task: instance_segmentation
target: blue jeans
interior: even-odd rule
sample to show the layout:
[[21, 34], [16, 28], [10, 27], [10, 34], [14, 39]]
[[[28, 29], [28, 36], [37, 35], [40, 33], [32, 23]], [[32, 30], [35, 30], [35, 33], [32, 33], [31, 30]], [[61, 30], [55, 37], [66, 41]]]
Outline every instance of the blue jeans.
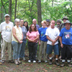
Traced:
[[55, 55], [59, 55], [59, 49], [58, 44], [54, 45], [54, 46], [47, 44], [47, 48], [46, 53], [48, 54], [52, 54], [52, 50], [54, 49], [54, 53]]
[[13, 59], [18, 59], [19, 57], [22, 44], [18, 43], [19, 42], [12, 41], [13, 51]]
[[20, 53], [19, 58], [21, 58], [25, 57], [25, 51], [26, 43], [26, 39], [23, 39], [23, 43], [22, 44]]

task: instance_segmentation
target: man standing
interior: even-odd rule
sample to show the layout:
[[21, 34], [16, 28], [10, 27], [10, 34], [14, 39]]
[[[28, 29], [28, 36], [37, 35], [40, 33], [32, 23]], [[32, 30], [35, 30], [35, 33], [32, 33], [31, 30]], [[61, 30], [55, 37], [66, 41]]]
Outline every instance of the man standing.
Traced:
[[52, 65], [52, 49], [54, 49], [54, 53], [56, 57], [55, 61], [56, 59], [56, 65], [59, 65], [58, 60], [59, 51], [58, 44], [59, 32], [58, 28], [55, 27], [55, 22], [56, 21], [52, 20], [50, 26], [46, 31], [46, 36], [48, 40], [47, 43], [47, 51], [46, 52], [49, 56], [49, 61], [50, 59], [49, 64], [50, 65]]
[[61, 30], [61, 29], [65, 27], [64, 24], [66, 21], [67, 19], [68, 21], [68, 17], [67, 16], [63, 17], [62, 21], [64, 22], [60, 25], [60, 32]]
[[37, 29], [37, 31], [40, 27], [37, 23], [36, 19], [33, 19], [33, 24], [35, 24]]
[[46, 19], [46, 22], [48, 24], [46, 24], [48, 28], [50, 25], [50, 20], [48, 19]]
[[5, 57], [5, 53], [6, 47], [8, 48], [8, 53], [9, 59], [8, 57], [9, 62], [12, 62], [12, 49], [11, 45], [12, 37], [12, 33], [13, 23], [9, 21], [10, 19], [10, 15], [9, 14], [5, 14], [5, 21], [0, 24], [0, 30], [2, 37], [3, 41], [1, 47], [1, 58], [3, 63], [6, 59]]
[[65, 26], [61, 31], [59, 37], [60, 35], [60, 41], [61, 47], [61, 51], [62, 55], [61, 53], [62, 57], [61, 55], [62, 62], [61, 66], [62, 68], [65, 64], [63, 63], [65, 63], [65, 59], [67, 59], [68, 65], [68, 66], [72, 66], [70, 63], [72, 54], [72, 31], [71, 24], [69, 20], [68, 20], [64, 23], [65, 25]]

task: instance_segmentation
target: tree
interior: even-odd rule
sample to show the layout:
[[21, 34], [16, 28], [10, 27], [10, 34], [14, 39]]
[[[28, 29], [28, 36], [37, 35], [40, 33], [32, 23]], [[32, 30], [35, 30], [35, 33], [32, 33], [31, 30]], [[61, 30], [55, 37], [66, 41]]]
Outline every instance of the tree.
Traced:
[[41, 27], [41, 20], [42, 22], [41, 13], [41, 0], [37, 0], [37, 7], [38, 11], [37, 9], [38, 15], [38, 23]]
[[12, 11], [12, 0], [9, 0], [9, 11], [10, 19], [11, 21]]
[[16, 15], [17, 5], [17, 0], [15, 0], [15, 17], [16, 19]]

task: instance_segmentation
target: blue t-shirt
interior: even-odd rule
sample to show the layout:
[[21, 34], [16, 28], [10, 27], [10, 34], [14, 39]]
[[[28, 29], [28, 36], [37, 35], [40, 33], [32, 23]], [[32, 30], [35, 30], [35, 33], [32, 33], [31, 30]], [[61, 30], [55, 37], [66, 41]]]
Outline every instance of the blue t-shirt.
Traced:
[[72, 28], [71, 28], [68, 30], [64, 27], [61, 31], [59, 36], [62, 37], [62, 44], [68, 45], [72, 45]]
[[40, 36], [40, 40], [45, 42], [49, 39], [47, 39], [45, 34], [46, 32], [47, 27], [45, 28], [41, 28], [43, 27], [39, 28], [39, 31], [38, 29]]

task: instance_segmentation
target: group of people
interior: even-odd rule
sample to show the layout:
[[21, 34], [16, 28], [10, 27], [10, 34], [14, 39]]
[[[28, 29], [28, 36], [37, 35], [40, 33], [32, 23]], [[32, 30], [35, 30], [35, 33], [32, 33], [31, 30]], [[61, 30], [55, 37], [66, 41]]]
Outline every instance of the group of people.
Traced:
[[[46, 63], [48, 62], [48, 58], [46, 57], [49, 57], [49, 65], [52, 65], [53, 64], [52, 59], [53, 61], [52, 52], [53, 51], [54, 51], [55, 61], [56, 65], [58, 66], [60, 65], [61, 67], [65, 66], [65, 62], [67, 61], [68, 62], [68, 66], [72, 66], [71, 62], [72, 54], [72, 30], [71, 25], [72, 25], [66, 16], [61, 20], [63, 20], [63, 24], [62, 22], [59, 18], [56, 22], [53, 20], [50, 21], [49, 19], [45, 20], [44, 19], [41, 23], [42, 27], [40, 27], [37, 23], [36, 19], [33, 19], [32, 21], [33, 23], [29, 26], [31, 27], [28, 27], [28, 23], [26, 20], [25, 23], [23, 19], [20, 19], [22, 20], [16, 18], [14, 24], [15, 22], [15, 27], [14, 25], [11, 21], [10, 23], [10, 16], [11, 15], [7, 14], [5, 16], [5, 21], [0, 24], [0, 30], [2, 38], [1, 51], [1, 59], [3, 63], [6, 60], [5, 55], [5, 51], [7, 47], [8, 49], [8, 53], [9, 57], [8, 60], [9, 62], [13, 62], [14, 61], [17, 65], [21, 64], [20, 58], [21, 59], [22, 57], [24, 61], [25, 59], [25, 52], [26, 40], [28, 40], [28, 46], [29, 54], [29, 58], [28, 62], [30, 63], [31, 62], [36, 63], [36, 57], [38, 57], [38, 62], [39, 63], [41, 63], [43, 57], [44, 62]], [[39, 43], [39, 49], [38, 56], [37, 55], [37, 49]], [[59, 63], [59, 56], [61, 56], [61, 63]], [[12, 58], [12, 54], [13, 52], [13, 57]], [[12, 50], [13, 47], [13, 51]]]

